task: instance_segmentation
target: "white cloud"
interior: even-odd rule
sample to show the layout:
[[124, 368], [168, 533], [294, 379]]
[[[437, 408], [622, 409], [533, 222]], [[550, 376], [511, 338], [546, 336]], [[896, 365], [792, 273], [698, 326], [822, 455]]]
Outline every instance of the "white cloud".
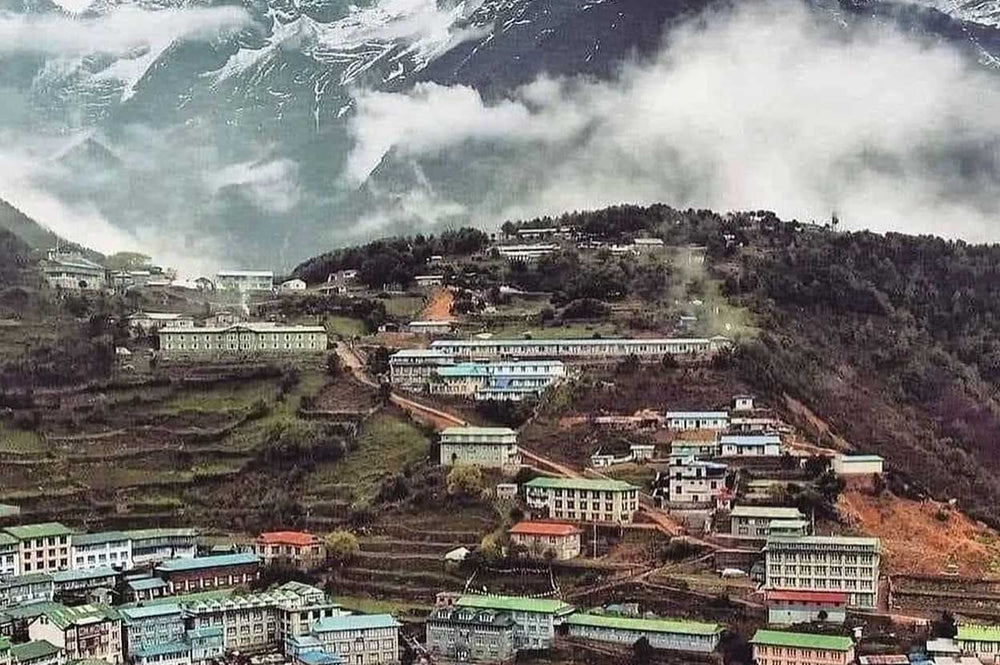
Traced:
[[219, 171], [207, 175], [207, 183], [217, 193], [220, 189], [230, 186], [239, 186], [247, 192], [258, 207], [271, 212], [282, 213], [290, 211], [299, 200], [300, 194], [297, 178], [297, 166], [293, 161], [286, 159], [274, 159], [276, 160], [244, 162], [227, 166]]
[[523, 174], [522, 194], [493, 216], [526, 216], [632, 201], [731, 209], [768, 208], [788, 217], [827, 219], [835, 209], [845, 222], [856, 227], [942, 233], [980, 240], [1000, 238], [996, 221], [1000, 212], [1000, 86], [994, 74], [980, 70], [949, 46], [927, 45], [892, 30], [830, 28], [800, 4], [780, 1], [743, 4], [738, 9], [677, 29], [667, 37], [669, 46], [650, 64], [629, 67], [614, 81], [541, 81], [516, 91], [506, 101], [487, 103], [471, 88], [425, 85], [401, 94], [357, 93], [358, 114], [350, 126], [357, 143], [349, 159], [346, 177], [351, 183], [365, 177], [387, 153], [404, 160], [453, 153], [455, 160], [468, 159], [471, 145], [484, 152], [495, 146], [521, 155], [496, 172], [507, 183]]

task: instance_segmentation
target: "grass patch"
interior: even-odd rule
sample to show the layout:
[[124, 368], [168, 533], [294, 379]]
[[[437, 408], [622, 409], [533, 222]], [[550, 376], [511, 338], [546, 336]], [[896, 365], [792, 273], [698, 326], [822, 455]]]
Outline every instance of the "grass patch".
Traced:
[[333, 596], [332, 600], [346, 609], [356, 612], [368, 614], [390, 613], [395, 615], [426, 614], [433, 609], [433, 605], [401, 601], [373, 599], [369, 597], [347, 596]]
[[364, 336], [367, 332], [364, 322], [358, 319], [344, 316], [328, 316], [324, 318], [324, 322], [328, 335], [332, 336], [337, 335], [346, 338], [352, 338], [358, 336]]
[[19, 454], [32, 453], [40, 453], [48, 451], [45, 441], [39, 434], [35, 432], [17, 429], [7, 424], [0, 422], [0, 452], [19, 453]]
[[417, 296], [397, 296], [382, 300], [386, 308], [387, 314], [392, 317], [403, 320], [407, 322], [415, 319], [417, 315], [425, 307], [425, 298]]
[[225, 412], [241, 410], [248, 407], [258, 399], [270, 400], [277, 394], [277, 386], [274, 380], [252, 381], [221, 385], [206, 389], [185, 390], [164, 401], [158, 413], [182, 413], [187, 411], [200, 412]]
[[656, 476], [656, 470], [652, 466], [646, 465], [627, 464], [602, 470], [604, 474], [615, 479], [625, 481], [644, 489], [649, 489]]
[[604, 338], [622, 336], [622, 328], [610, 322], [596, 322], [594, 323], [580, 323], [542, 327], [513, 324], [489, 330], [496, 338], [503, 338], [520, 339], [528, 335], [533, 339], [585, 339], [594, 338], [596, 334]]

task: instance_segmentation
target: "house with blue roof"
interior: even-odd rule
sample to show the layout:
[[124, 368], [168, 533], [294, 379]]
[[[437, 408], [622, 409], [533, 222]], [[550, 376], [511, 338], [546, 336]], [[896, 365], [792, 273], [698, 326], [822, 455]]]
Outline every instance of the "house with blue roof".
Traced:
[[374, 615], [354, 615], [334, 616], [321, 619], [314, 624], [311, 633], [322, 646], [322, 652], [337, 656], [346, 662], [375, 665], [399, 662], [399, 628], [401, 624], [390, 614], [376, 614]]
[[173, 559], [165, 561], [155, 567], [155, 574], [168, 583], [169, 594], [186, 593], [238, 586], [248, 586], [256, 580], [259, 573], [260, 559], [256, 554], [248, 553], [231, 554], [202, 557]]

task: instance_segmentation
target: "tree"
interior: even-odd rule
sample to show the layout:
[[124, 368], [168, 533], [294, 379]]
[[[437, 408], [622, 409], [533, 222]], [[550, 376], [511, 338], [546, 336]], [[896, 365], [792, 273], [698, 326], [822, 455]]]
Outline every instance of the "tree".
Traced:
[[482, 538], [478, 550], [479, 553], [485, 562], [490, 563], [495, 563], [501, 560], [503, 556], [502, 548], [494, 535], [488, 534]]
[[647, 665], [652, 662], [654, 655], [654, 650], [645, 636], [638, 639], [632, 646], [632, 653], [631, 662], [635, 665]]
[[619, 361], [616, 367], [616, 374], [634, 374], [640, 369], [640, 361], [637, 355], [633, 354], [630, 354], [620, 361]]
[[342, 362], [338, 354], [334, 353], [330, 353], [327, 358], [326, 367], [328, 375], [335, 378], [340, 376], [343, 370]]
[[941, 615], [940, 618], [932, 622], [932, 632], [935, 637], [944, 638], [954, 638], [957, 633], [957, 627], [955, 618], [951, 612], [944, 610]]
[[677, 360], [673, 354], [668, 353], [663, 356], [661, 363], [661, 367], [663, 370], [670, 371], [679, 368], [679, 364]]
[[342, 566], [348, 564], [360, 551], [360, 546], [357, 537], [349, 531], [340, 529], [328, 533], [325, 538], [327, 560], [338, 566]]
[[478, 466], [470, 465], [458, 465], [453, 467], [447, 475], [446, 482], [448, 494], [457, 498], [475, 498], [480, 496], [484, 488], [482, 473]]

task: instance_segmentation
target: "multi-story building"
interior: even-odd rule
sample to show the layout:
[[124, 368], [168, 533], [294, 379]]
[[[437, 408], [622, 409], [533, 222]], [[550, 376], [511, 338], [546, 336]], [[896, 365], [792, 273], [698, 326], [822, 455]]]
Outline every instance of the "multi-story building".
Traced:
[[631, 646], [639, 639], [646, 638], [652, 648], [698, 653], [712, 653], [718, 645], [723, 631], [722, 625], [689, 621], [625, 617], [621, 616], [575, 613], [568, 616], [564, 621], [570, 636], [590, 640], [622, 644]]
[[74, 607], [64, 607], [49, 610], [29, 623], [29, 637], [33, 640], [45, 640], [57, 647], [65, 649], [67, 659], [71, 661], [89, 659], [106, 661], [112, 665], [122, 665], [124, 658], [121, 618], [117, 611], [105, 604], [96, 603]]
[[343, 615], [321, 619], [312, 626], [311, 634], [323, 645], [323, 651], [340, 657], [343, 662], [376, 665], [399, 663], [399, 622], [389, 614], [375, 615]]
[[180, 605], [168, 603], [130, 608], [120, 610], [123, 620], [128, 660], [135, 665], [188, 665], [209, 661], [219, 661], [224, 657], [223, 635], [221, 627], [197, 628], [189, 631], [186, 627], [184, 611]]
[[132, 540], [126, 533], [118, 531], [73, 534], [71, 538], [71, 547], [72, 569], [82, 569], [109, 566], [118, 570], [128, 570], [132, 568]]
[[111, 591], [116, 588], [119, 575], [119, 572], [110, 567], [105, 566], [75, 570], [57, 571], [50, 574], [52, 580], [55, 597], [62, 602], [68, 602], [63, 598], [85, 598], [89, 592], [101, 589]]
[[549, 518], [578, 521], [617, 524], [631, 523], [633, 515], [638, 509], [638, 488], [624, 481], [605, 479], [539, 477], [525, 483], [526, 501], [530, 508], [545, 513]]
[[779, 434], [725, 434], [720, 437], [721, 456], [726, 457], [779, 457], [782, 453], [781, 438]]
[[962, 654], [973, 655], [983, 663], [995, 663], [1000, 662], [1000, 625], [980, 625], [962, 622], [957, 627], [955, 642]]
[[766, 593], [769, 624], [796, 624], [818, 622], [845, 623], [848, 600], [848, 594], [844, 592], [832, 591], [771, 590]]
[[682, 411], [670, 411], [665, 414], [666, 424], [668, 428], [675, 431], [706, 430], [719, 431], [727, 429], [729, 424], [729, 414], [724, 411], [696, 411], [692, 412]]
[[444, 466], [461, 465], [471, 465], [500, 468], [514, 467], [520, 464], [520, 455], [517, 445], [517, 434], [513, 429], [501, 427], [477, 427], [466, 426], [447, 428], [440, 433], [439, 458], [440, 464]]
[[194, 558], [197, 553], [197, 530], [188, 528], [156, 528], [152, 529], [131, 530], [122, 532], [131, 540], [132, 553], [131, 558], [134, 566], [150, 566], [169, 559], [182, 558]]
[[403, 389], [418, 391], [426, 389], [431, 377], [437, 368], [455, 364], [454, 358], [442, 351], [430, 349], [404, 349], [393, 354], [389, 359], [390, 373], [390, 379], [393, 385]]
[[18, 555], [23, 573], [47, 572], [58, 570], [65, 570], [71, 568], [70, 547], [70, 537], [73, 531], [59, 523], [52, 522], [10, 527], [3, 530], [18, 541]]
[[106, 271], [104, 267], [83, 256], [80, 252], [53, 250], [48, 251], [47, 260], [42, 262], [41, 269], [50, 287], [68, 290], [101, 290], [105, 288], [106, 282]]
[[0, 577], [21, 575], [20, 556], [20, 545], [18, 540], [12, 536], [6, 533], [0, 532]]
[[515, 623], [514, 633], [515, 649], [546, 649], [552, 646], [555, 636], [556, 627], [562, 624], [566, 617], [574, 611], [574, 607], [556, 599], [541, 599], [511, 596], [464, 595], [455, 600], [455, 607], [476, 610], [489, 610], [508, 614]]
[[522, 521], [510, 528], [508, 532], [512, 543], [526, 548], [530, 555], [536, 558], [551, 557], [556, 560], [567, 560], [575, 558], [581, 554], [581, 530], [573, 524], [539, 521]]
[[155, 574], [168, 582], [170, 594], [184, 593], [237, 586], [249, 585], [255, 581], [259, 573], [260, 559], [255, 553], [237, 553], [224, 555], [166, 560], [155, 567]]
[[164, 328], [158, 332], [161, 353], [168, 358], [191, 357], [232, 357], [252, 355], [268, 356], [301, 355], [313, 355], [325, 352], [327, 348], [327, 335], [324, 326], [284, 326], [256, 323], [241, 323], [230, 326], [220, 327]]
[[452, 321], [444, 320], [417, 320], [409, 322], [407, 326], [409, 331], [416, 334], [428, 335], [447, 334], [451, 332], [454, 324]]
[[688, 430], [676, 433], [671, 441], [670, 454], [671, 459], [683, 459], [692, 458], [698, 460], [709, 460], [719, 455], [718, 430], [702, 429], [700, 430]]
[[11, 645], [10, 650], [11, 665], [66, 665], [66, 651], [44, 640], [38, 640], [24, 643]]
[[128, 318], [130, 328], [140, 333], [150, 333], [164, 327], [178, 328], [194, 326], [194, 318], [190, 315], [179, 313], [168, 313], [139, 311], [130, 315]]
[[772, 590], [844, 591], [849, 595], [849, 606], [866, 609], [875, 608], [877, 599], [880, 558], [880, 542], [878, 538], [818, 536], [786, 537], [772, 536], [767, 539], [765, 547], [765, 589]]
[[751, 640], [755, 665], [847, 665], [854, 661], [855, 651], [852, 639], [848, 637], [760, 629]]
[[504, 361], [484, 363], [476, 362], [467, 362], [436, 367], [429, 379], [428, 390], [433, 394], [483, 397], [480, 393], [491, 395], [503, 393], [511, 400], [519, 400], [525, 397], [536, 396], [565, 376], [565, 365], [559, 360], [532, 360], [527, 361]]
[[663, 488], [666, 487], [666, 505], [672, 509], [679, 510], [709, 508], [715, 505], [716, 497], [726, 491], [726, 478], [728, 467], [724, 464], [688, 458], [684, 459], [673, 458], [666, 472], [658, 472], [655, 484], [656, 490], [653, 494], [663, 501]]
[[625, 339], [558, 339], [536, 340], [510, 339], [476, 340], [437, 340], [431, 343], [431, 349], [439, 350], [455, 358], [480, 359], [519, 358], [547, 358], [570, 359], [580, 361], [599, 361], [616, 360], [632, 355], [642, 360], [658, 360], [667, 355], [707, 355], [729, 346], [731, 341], [724, 337], [707, 338]]
[[426, 647], [437, 659], [455, 663], [477, 662], [500, 663], [512, 661], [517, 654], [514, 635], [515, 623], [508, 613], [493, 610], [457, 607], [441, 607], [434, 610], [426, 619]]
[[217, 274], [215, 285], [218, 290], [245, 291], [273, 291], [274, 276], [272, 271], [250, 270], [220, 270]]
[[559, 246], [555, 244], [543, 244], [529, 244], [498, 246], [495, 249], [499, 256], [511, 262], [523, 262], [527, 263], [536, 261], [540, 258], [553, 253], [559, 250]]
[[46, 573], [31, 573], [8, 578], [0, 577], [0, 608], [20, 606], [41, 601], [51, 601], [54, 596], [54, 587], [52, 576]]
[[168, 594], [169, 586], [167, 582], [157, 577], [140, 577], [138, 578], [127, 579], [125, 587], [125, 593], [127, 602], [142, 602], [164, 597]]
[[784, 522], [803, 522], [805, 517], [798, 508], [785, 507], [739, 505], [733, 507], [730, 514], [731, 520], [730, 535], [739, 538], [753, 538], [764, 539], [772, 535], [771, 526], [775, 521]]
[[286, 561], [301, 569], [307, 570], [315, 568], [324, 562], [326, 554], [325, 544], [321, 538], [313, 534], [295, 531], [264, 532], [255, 539], [253, 550], [263, 564], [267, 565], [279, 560]]

